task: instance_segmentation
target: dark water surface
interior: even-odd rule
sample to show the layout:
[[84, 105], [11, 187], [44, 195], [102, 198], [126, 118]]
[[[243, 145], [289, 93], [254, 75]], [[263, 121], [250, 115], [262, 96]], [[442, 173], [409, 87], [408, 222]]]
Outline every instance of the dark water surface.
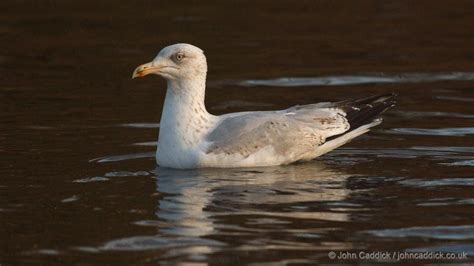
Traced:
[[[34, 1], [0, 1], [0, 32], [0, 263], [77, 263], [92, 264], [141, 263], [162, 261], [220, 264], [271, 263], [310, 263], [351, 262], [328, 259], [328, 251], [466, 252], [471, 258], [449, 262], [474, 263], [474, 6], [472, 1], [300, 1], [223, 2], [121, 1]], [[153, 156], [166, 83], [155, 76], [131, 81], [131, 73], [137, 65], [151, 60], [162, 47], [177, 42], [190, 42], [204, 49], [210, 66], [206, 103], [210, 112], [216, 114], [235, 111], [281, 109], [292, 105], [359, 97], [376, 93], [397, 92], [399, 105], [386, 114], [384, 123], [369, 134], [315, 161], [287, 166], [266, 168], [177, 171], [157, 168]]]

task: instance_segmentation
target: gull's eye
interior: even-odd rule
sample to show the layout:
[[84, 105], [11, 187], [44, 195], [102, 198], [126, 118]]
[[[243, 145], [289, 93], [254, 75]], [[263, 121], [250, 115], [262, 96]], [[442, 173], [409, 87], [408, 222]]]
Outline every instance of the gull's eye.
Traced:
[[183, 60], [184, 56], [184, 54], [182, 53], [176, 53], [175, 56], [176, 61], [178, 61], [178, 62]]

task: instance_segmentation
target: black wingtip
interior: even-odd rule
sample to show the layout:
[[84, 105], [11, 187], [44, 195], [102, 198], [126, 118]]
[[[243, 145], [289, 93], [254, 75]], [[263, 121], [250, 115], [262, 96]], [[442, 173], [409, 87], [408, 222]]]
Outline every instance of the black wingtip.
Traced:
[[398, 95], [395, 93], [389, 93], [387, 94], [381, 94], [372, 96], [365, 98], [348, 101], [341, 102], [340, 108], [346, 112], [346, 118], [350, 124], [351, 130], [359, 127], [366, 124], [370, 123], [381, 116], [387, 110], [396, 105], [396, 102], [394, 98]]

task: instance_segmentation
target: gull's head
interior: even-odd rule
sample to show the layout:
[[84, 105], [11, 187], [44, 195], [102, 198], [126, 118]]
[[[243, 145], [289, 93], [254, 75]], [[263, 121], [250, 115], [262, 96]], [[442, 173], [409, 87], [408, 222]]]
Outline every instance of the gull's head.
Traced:
[[168, 80], [188, 79], [205, 78], [207, 70], [207, 66], [206, 59], [202, 50], [199, 48], [189, 44], [181, 43], [165, 47], [158, 54], [151, 62], [143, 64], [137, 67], [133, 73], [131, 78], [142, 77], [151, 74], [159, 75]]

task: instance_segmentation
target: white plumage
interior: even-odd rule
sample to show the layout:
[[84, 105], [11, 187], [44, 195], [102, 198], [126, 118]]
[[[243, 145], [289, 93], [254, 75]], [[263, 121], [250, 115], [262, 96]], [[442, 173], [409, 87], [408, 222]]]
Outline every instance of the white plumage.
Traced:
[[380, 114], [395, 103], [391, 100], [393, 94], [372, 97], [364, 99], [334, 103], [323, 103], [292, 107], [287, 110], [231, 113], [219, 116], [214, 116], [207, 112], [204, 102], [207, 67], [206, 59], [202, 50], [189, 44], [177, 44], [164, 48], [152, 62], [138, 66], [132, 77], [139, 77], [151, 74], [158, 74], [167, 80], [167, 91], [162, 114], [156, 159], [160, 166], [183, 169], [209, 167], [246, 167], [280, 165], [305, 160], [311, 160], [344, 144], [356, 137], [367, 132], [372, 127], [381, 123]]

